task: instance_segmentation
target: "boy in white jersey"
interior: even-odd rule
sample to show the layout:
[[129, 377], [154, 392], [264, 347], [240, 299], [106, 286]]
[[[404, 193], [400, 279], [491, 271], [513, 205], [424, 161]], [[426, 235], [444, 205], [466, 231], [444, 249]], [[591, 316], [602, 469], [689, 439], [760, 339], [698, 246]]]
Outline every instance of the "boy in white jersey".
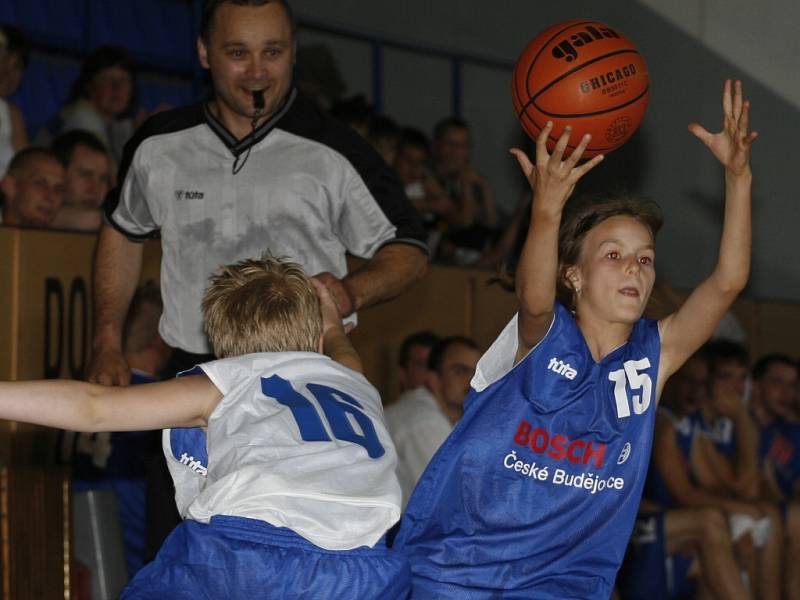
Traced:
[[166, 541], [155, 561], [138, 573], [121, 598], [402, 598], [408, 594], [411, 574], [404, 559], [386, 548], [382, 536], [400, 517], [400, 488], [395, 476], [396, 454], [385, 426], [379, 394], [361, 374], [361, 361], [347, 338], [333, 300], [323, 285], [307, 277], [299, 266], [267, 257], [226, 266], [213, 278], [203, 300], [206, 329], [218, 360], [202, 365], [177, 380], [134, 387], [109, 387], [70, 381], [0, 383], [0, 417], [81, 431], [139, 430], [172, 427], [164, 431], [164, 449], [175, 484], [177, 506], [185, 520]]

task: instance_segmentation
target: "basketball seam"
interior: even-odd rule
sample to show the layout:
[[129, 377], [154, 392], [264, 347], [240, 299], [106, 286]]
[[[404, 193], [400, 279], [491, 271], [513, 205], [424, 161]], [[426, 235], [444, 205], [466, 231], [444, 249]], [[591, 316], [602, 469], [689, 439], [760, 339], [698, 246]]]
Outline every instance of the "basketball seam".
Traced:
[[583, 21], [571, 24], [555, 33], [545, 42], [536, 54], [527, 71], [525, 79], [525, 91], [530, 99], [530, 88], [529, 90], [530, 74], [538, 59], [547, 46], [552, 42], [554, 38], [558, 37], [571, 28], [596, 22], [597, 21]]
[[[530, 74], [534, 66], [545, 49], [554, 39], [560, 36], [566, 31], [574, 27], [597, 22], [590, 20], [585, 21], [580, 21], [573, 23], [568, 26], [561, 29], [553, 34], [541, 47], [533, 58], [528, 68], [525, 78], [525, 89], [528, 99], [530, 99], [530, 91], [529, 87], [530, 79]], [[517, 89], [516, 82], [512, 80], [512, 91], [517, 100], [523, 108], [523, 113], [527, 107], [520, 96]], [[518, 113], [517, 117], [520, 118], [522, 113]]]
[[649, 92], [649, 84], [639, 95], [625, 103], [606, 109], [597, 112], [573, 114], [567, 114], [553, 113], [543, 110], [537, 106], [534, 105], [538, 112], [551, 117], [560, 118], [566, 118], [589, 117], [596, 116], [619, 110], [639, 100]]
[[527, 102], [522, 107], [523, 113], [529, 106], [533, 105], [537, 110], [541, 110], [535, 103], [537, 98], [547, 91], [556, 84], [565, 78], [586, 67], [605, 58], [622, 54], [633, 53], [642, 56], [636, 49], [626, 49], [612, 52], [593, 59], [563, 74], [549, 83], [534, 96], [529, 98]]

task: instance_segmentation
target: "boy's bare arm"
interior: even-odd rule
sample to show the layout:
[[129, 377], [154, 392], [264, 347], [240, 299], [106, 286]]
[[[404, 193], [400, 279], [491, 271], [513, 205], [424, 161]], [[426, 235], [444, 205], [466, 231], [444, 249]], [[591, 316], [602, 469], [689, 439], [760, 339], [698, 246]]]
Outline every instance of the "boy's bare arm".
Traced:
[[206, 426], [208, 417], [221, 398], [220, 392], [206, 376], [190, 376], [164, 382], [125, 387], [112, 387], [76, 381], [56, 380], [0, 383], [0, 418], [77, 431], [119, 431], [159, 429], [169, 427]]
[[340, 311], [327, 287], [318, 279], [312, 278], [311, 281], [314, 286], [320, 301], [320, 308], [323, 322], [322, 351], [334, 360], [347, 367], [363, 374], [363, 366], [358, 354], [352, 345], [341, 322]]
[[743, 99], [741, 82], [732, 83], [728, 80], [724, 84], [723, 97], [724, 124], [721, 132], [712, 134], [696, 123], [690, 124], [690, 131], [708, 146], [712, 153], [725, 168], [725, 211], [717, 265], [711, 275], [696, 288], [679, 310], [661, 322], [662, 346], [661, 373], [668, 377], [710, 337], [722, 317], [745, 286], [749, 277], [751, 248], [751, 196], [752, 174], [750, 167], [750, 148], [757, 135], [749, 130], [749, 103]]
[[519, 345], [515, 362], [519, 361], [545, 334], [552, 319], [556, 294], [556, 284], [558, 276], [558, 235], [563, 209], [578, 180], [602, 160], [601, 154], [578, 167], [577, 163], [590, 140], [590, 135], [585, 135], [576, 149], [567, 159], [562, 159], [569, 140], [571, 129], [567, 127], [550, 155], [547, 150], [546, 143], [553, 125], [549, 121], [537, 138], [535, 164], [519, 149], [511, 149], [533, 191], [531, 218], [527, 236], [516, 272], [516, 289], [520, 304], [518, 329]]

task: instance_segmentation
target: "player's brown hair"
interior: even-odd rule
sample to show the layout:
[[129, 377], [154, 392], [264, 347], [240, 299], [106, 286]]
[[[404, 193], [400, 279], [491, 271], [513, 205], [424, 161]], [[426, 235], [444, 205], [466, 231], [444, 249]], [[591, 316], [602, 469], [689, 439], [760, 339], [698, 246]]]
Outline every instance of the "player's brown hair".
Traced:
[[221, 268], [211, 279], [202, 301], [205, 329], [215, 354], [220, 358], [258, 352], [317, 351], [322, 331], [322, 321], [318, 298], [310, 280], [299, 265], [266, 254], [260, 259], [245, 260]]
[[600, 196], [584, 196], [573, 199], [566, 205], [559, 232], [558, 250], [559, 262], [557, 285], [557, 299], [568, 308], [574, 309], [574, 291], [566, 277], [567, 270], [579, 262], [585, 237], [591, 229], [613, 216], [629, 216], [639, 221], [648, 228], [654, 240], [663, 223], [661, 212], [657, 204], [651, 201], [645, 201], [626, 194], [615, 194]]

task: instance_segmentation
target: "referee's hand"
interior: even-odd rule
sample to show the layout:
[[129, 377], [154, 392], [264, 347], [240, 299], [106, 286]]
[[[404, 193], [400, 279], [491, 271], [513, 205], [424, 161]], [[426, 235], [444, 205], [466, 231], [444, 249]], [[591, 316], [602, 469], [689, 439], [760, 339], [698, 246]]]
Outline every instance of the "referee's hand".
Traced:
[[125, 386], [129, 385], [131, 377], [131, 372], [128, 364], [121, 351], [110, 349], [105, 349], [94, 353], [87, 375], [87, 380], [90, 382], [110, 386]]

